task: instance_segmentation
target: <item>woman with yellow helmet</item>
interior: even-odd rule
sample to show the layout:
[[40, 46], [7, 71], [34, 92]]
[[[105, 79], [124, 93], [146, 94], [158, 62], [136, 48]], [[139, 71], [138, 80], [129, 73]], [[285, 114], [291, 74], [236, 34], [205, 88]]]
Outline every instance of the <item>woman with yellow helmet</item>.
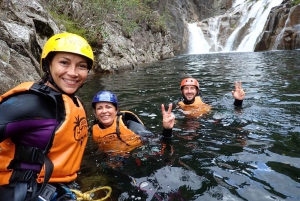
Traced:
[[85, 39], [75, 34], [69, 33], [61, 33], [53, 36], [47, 41], [43, 49], [40, 62], [44, 75], [40, 81], [36, 82], [27, 82], [23, 83], [0, 96], [0, 201], [47, 200], [62, 200], [65, 196], [69, 200], [76, 200], [73, 194], [67, 191], [67, 186], [73, 182], [77, 177], [77, 171], [79, 170], [88, 136], [88, 125], [85, 111], [83, 105], [75, 94], [85, 81], [89, 71], [93, 65], [94, 57], [92, 49]]

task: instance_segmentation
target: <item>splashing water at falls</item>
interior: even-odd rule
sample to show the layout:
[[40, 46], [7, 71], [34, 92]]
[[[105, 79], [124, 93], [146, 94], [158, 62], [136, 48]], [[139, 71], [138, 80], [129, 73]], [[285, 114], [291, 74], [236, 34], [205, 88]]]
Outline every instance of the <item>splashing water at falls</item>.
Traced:
[[[194, 45], [201, 43], [205, 43], [208, 52], [224, 52], [239, 51], [237, 52], [253, 51], [257, 41], [262, 31], [267, 20], [269, 14], [272, 8], [281, 4], [283, 0], [261, 0], [257, 1], [245, 0], [237, 0], [233, 2], [233, 7], [229, 10], [223, 15], [203, 20], [198, 23], [202, 34], [200, 38], [194, 38], [198, 35], [192, 34], [190, 36], [190, 49], [189, 53], [195, 53], [194, 48], [195, 49]], [[189, 30], [191, 34], [194, 31], [189, 24]], [[192, 42], [198, 40], [197, 43]], [[200, 53], [202, 52], [195, 52]]]
[[245, 2], [247, 0], [235, 0], [233, 3], [232, 7], [234, 7]]
[[210, 47], [209, 46], [209, 45], [205, 39], [203, 35], [202, 30], [198, 27], [196, 23], [192, 23], [194, 24], [188, 24], [189, 34], [190, 34], [189, 41], [189, 54], [197, 54], [202, 53], [209, 52]]
[[264, 27], [265, 23], [272, 8], [281, 4], [282, 0], [270, 0], [266, 1], [258, 1], [252, 8], [249, 15], [249, 21], [252, 13], [255, 19], [250, 27], [249, 26], [248, 32], [249, 32], [243, 39], [237, 50], [238, 51], [253, 51], [258, 38]]

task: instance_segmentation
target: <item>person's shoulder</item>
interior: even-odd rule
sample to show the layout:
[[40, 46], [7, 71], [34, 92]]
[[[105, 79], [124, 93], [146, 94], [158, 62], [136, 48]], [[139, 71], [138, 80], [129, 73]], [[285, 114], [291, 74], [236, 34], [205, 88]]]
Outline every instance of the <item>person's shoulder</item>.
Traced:
[[122, 119], [125, 120], [132, 120], [138, 122], [140, 121], [139, 117], [134, 113], [130, 111], [124, 110], [122, 110], [118, 112], [118, 115], [122, 116]]
[[52, 117], [53, 112], [53, 108], [56, 108], [54, 104], [56, 103], [46, 100], [43, 96], [36, 93], [34, 93], [30, 91], [25, 91], [19, 93], [13, 94], [3, 100], [0, 105], [0, 110], [3, 111], [9, 111], [11, 117], [19, 118], [23, 119], [35, 117], [39, 117], [39, 118], [44, 115], [46, 117]]
[[172, 102], [173, 106], [177, 106], [179, 103], [180, 102], [184, 101], [183, 100], [183, 98], [181, 97], [176, 99]]

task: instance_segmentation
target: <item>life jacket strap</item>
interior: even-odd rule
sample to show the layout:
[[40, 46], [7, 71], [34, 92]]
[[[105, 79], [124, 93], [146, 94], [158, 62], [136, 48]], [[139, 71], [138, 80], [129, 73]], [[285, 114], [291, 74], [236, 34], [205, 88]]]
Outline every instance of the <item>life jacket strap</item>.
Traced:
[[120, 125], [119, 127], [120, 121], [120, 115], [117, 116], [116, 127], [116, 133], [119, 140], [123, 142], [128, 146], [131, 146], [123, 140], [120, 135]]
[[27, 182], [31, 179], [34, 178], [36, 178], [36, 174], [37, 175], [34, 171], [30, 170], [14, 170], [10, 179], [10, 182], [17, 182], [15, 181], [23, 182]]
[[20, 162], [33, 163], [37, 163], [43, 166], [45, 158], [45, 154], [43, 150], [35, 147], [25, 146], [21, 145], [17, 145], [15, 150], [15, 154], [14, 159], [13, 159], [8, 167], [10, 169], [17, 169], [19, 168], [19, 164]]
[[38, 200], [38, 198], [41, 192], [43, 192], [43, 191], [48, 183], [49, 180], [52, 174], [54, 167], [53, 163], [46, 154], [45, 157], [45, 169], [44, 182], [43, 182], [41, 187], [38, 192], [37, 192], [32, 196], [33, 197], [24, 201], [27, 201]]
[[17, 181], [26, 182], [30, 180], [31, 178], [35, 178], [37, 177], [37, 173], [32, 170], [24, 170], [20, 169], [20, 163], [24, 162], [29, 163], [37, 163], [41, 165], [45, 164], [44, 163], [45, 157], [43, 150], [33, 147], [17, 145], [15, 150], [15, 154], [14, 158], [11, 162], [8, 167], [8, 169], [13, 169], [13, 171], [12, 175], [10, 179], [10, 182]]

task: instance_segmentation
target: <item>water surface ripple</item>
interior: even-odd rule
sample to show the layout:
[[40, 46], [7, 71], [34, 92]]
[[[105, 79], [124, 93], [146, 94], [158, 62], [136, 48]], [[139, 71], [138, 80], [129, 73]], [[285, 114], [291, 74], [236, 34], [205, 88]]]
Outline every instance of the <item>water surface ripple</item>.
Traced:
[[[175, 109], [176, 121], [173, 138], [171, 142], [162, 143], [156, 140], [134, 151], [123, 166], [115, 171], [107, 171], [103, 162], [107, 160], [96, 149], [93, 143], [89, 142], [78, 181], [83, 188], [89, 189], [93, 187], [109, 185], [113, 188], [112, 200], [236, 200], [258, 200], [262, 201], [277, 200], [300, 200], [300, 194], [300, 86], [299, 82], [300, 74], [300, 51], [278, 51], [255, 53], [228, 53], [193, 55], [181, 55], [174, 58], [145, 65], [132, 70], [111, 75], [99, 76], [91, 75], [79, 95], [86, 105], [88, 114], [91, 122], [93, 116], [90, 104], [93, 95], [100, 90], [110, 90], [116, 93], [122, 110], [130, 110], [139, 115], [149, 129], [156, 133], [161, 133], [161, 116], [160, 105], [172, 102], [180, 97], [179, 83], [185, 77], [192, 76], [199, 80], [202, 96], [213, 108], [210, 113], [198, 119], [186, 119], [181, 112]], [[231, 92], [235, 80], [242, 80], [246, 95], [242, 109], [234, 109]], [[125, 176], [129, 174], [132, 178]]]

